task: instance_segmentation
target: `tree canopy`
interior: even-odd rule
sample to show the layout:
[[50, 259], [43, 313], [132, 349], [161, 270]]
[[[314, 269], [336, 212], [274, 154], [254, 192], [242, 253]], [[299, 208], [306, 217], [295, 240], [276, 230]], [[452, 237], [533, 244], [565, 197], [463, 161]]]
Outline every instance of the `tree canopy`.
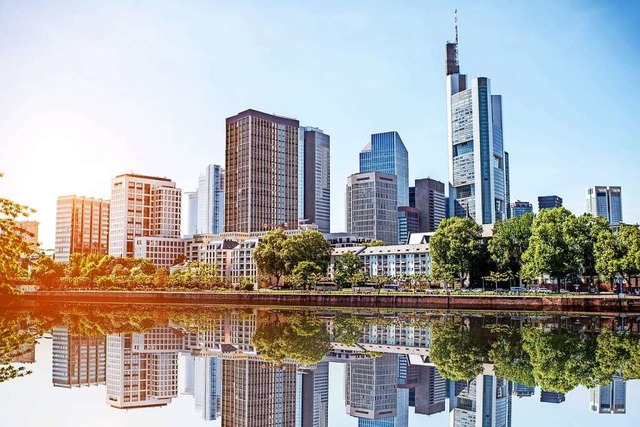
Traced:
[[344, 286], [348, 284], [354, 284], [362, 281], [364, 265], [363, 262], [355, 253], [348, 251], [337, 257], [334, 267], [334, 282], [340, 286]]
[[502, 270], [510, 273], [514, 277], [520, 277], [520, 271], [522, 267], [522, 256], [529, 246], [529, 242], [531, 235], [531, 229], [534, 218], [533, 213], [526, 213], [524, 215], [497, 222], [494, 226], [492, 239], [488, 242], [488, 250], [492, 259], [498, 266]]

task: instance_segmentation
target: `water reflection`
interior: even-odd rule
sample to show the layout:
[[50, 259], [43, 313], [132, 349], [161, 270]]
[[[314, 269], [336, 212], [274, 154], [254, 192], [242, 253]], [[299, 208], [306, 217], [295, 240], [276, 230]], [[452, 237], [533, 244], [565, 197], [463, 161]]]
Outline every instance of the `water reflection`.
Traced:
[[[511, 427], [514, 400], [536, 398], [536, 383], [547, 388], [538, 390], [540, 404], [564, 404], [566, 393], [579, 384], [591, 387], [584, 411], [601, 414], [626, 414], [627, 380], [634, 378], [640, 361], [640, 341], [635, 318], [596, 315], [590, 316], [422, 313], [410, 312], [389, 313], [236, 309], [90, 306], [16, 308], [4, 313], [2, 337], [43, 335], [52, 339], [51, 385], [66, 388], [103, 386], [106, 403], [113, 408], [130, 409], [168, 406], [179, 394], [193, 397], [193, 408], [202, 420], [221, 422], [222, 426], [264, 426], [327, 427], [337, 415], [329, 411], [329, 400], [342, 394], [344, 411], [359, 427], [380, 426], [409, 427], [411, 417], [424, 419], [449, 410], [449, 426]], [[35, 362], [35, 346], [26, 339], [13, 341], [13, 366]], [[330, 366], [344, 366], [344, 377], [340, 384], [330, 377]], [[1, 386], [11, 390], [11, 383]]]

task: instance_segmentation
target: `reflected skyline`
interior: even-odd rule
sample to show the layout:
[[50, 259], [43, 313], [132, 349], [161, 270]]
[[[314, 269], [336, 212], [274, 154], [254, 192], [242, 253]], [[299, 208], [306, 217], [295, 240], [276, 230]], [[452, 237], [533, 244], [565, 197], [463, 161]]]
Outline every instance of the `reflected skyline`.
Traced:
[[[177, 316], [155, 325], [146, 324], [143, 332], [81, 335], [73, 325], [51, 327], [51, 386], [58, 388], [76, 388], [97, 387], [104, 391], [105, 402], [113, 408], [133, 410], [171, 406], [180, 393], [189, 396], [194, 417], [223, 426], [253, 426], [329, 427], [336, 415], [330, 411], [329, 399], [341, 398], [343, 411], [358, 427], [412, 427], [414, 418], [425, 419], [447, 412], [450, 426], [512, 427], [514, 400], [536, 397], [538, 405], [564, 406], [566, 393], [547, 390], [497, 377], [492, 363], [485, 363], [482, 373], [468, 380], [453, 381], [444, 378], [431, 359], [434, 322], [451, 322], [450, 318], [434, 314], [429, 322], [413, 319], [408, 313], [380, 316], [361, 315], [344, 317], [341, 313], [320, 313], [310, 320], [305, 315], [274, 310], [239, 309], [218, 311], [193, 317]], [[282, 333], [308, 333], [298, 329], [317, 323], [328, 335], [330, 350], [316, 363], [301, 363], [296, 349], [278, 364], [266, 359], [253, 337], [259, 330], [271, 327], [275, 323], [295, 325]], [[551, 315], [522, 318], [518, 316], [464, 316], [454, 319], [470, 332], [497, 323], [519, 327], [526, 323], [542, 331], [570, 331], [578, 327], [582, 334], [602, 333], [602, 329], [620, 329], [619, 319], [595, 316], [569, 318]], [[589, 388], [584, 413], [621, 415], [615, 419], [626, 419], [626, 392], [629, 381], [617, 375], [609, 382]], [[329, 375], [331, 364], [342, 367], [344, 374], [342, 381]], [[633, 325], [627, 323], [626, 330], [633, 331]], [[304, 339], [296, 345], [304, 346]]]

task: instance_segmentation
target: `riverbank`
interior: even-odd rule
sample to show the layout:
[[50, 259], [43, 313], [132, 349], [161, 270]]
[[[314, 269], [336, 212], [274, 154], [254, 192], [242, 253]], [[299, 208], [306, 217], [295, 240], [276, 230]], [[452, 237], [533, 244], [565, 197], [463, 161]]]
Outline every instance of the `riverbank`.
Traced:
[[365, 294], [285, 292], [226, 292], [222, 293], [204, 292], [148, 292], [126, 291], [43, 291], [32, 293], [27, 293], [17, 297], [24, 300], [63, 302], [192, 304], [276, 306], [347, 307], [426, 309], [510, 310], [517, 311], [560, 311], [640, 313], [640, 297], [630, 296], [621, 299], [616, 295], [491, 295], [439, 294], [435, 295], [415, 294]]

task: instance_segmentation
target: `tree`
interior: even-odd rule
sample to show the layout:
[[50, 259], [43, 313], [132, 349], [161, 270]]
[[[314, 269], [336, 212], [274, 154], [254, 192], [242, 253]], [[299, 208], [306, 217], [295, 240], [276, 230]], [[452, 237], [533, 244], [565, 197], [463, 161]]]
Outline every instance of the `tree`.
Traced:
[[311, 284], [315, 286], [316, 282], [322, 277], [322, 270], [315, 262], [307, 261], [302, 261], [293, 268], [292, 275], [294, 278], [295, 282], [301, 285], [306, 289], [308, 289], [308, 285]]
[[594, 246], [594, 251], [595, 267], [596, 271], [606, 279], [611, 280], [618, 275], [626, 278], [628, 283], [631, 284], [631, 278], [640, 273], [640, 229], [638, 226], [622, 225], [616, 233], [601, 232]]
[[371, 277], [371, 279], [376, 286], [379, 295], [381, 289], [385, 284], [389, 283], [390, 279], [389, 276], [382, 274], [378, 275], [375, 275]]
[[327, 271], [331, 255], [331, 246], [322, 233], [316, 230], [305, 230], [287, 238], [284, 242], [282, 256], [285, 262], [286, 274], [291, 274], [298, 264], [305, 262], [310, 262], [315, 264], [323, 274]]
[[266, 233], [263, 238], [258, 244], [253, 253], [257, 266], [260, 271], [270, 275], [276, 280], [272, 285], [277, 285], [282, 277], [287, 271], [287, 262], [284, 256], [286, 245], [287, 237], [283, 230], [277, 229]]
[[58, 262], [47, 256], [41, 255], [38, 258], [32, 266], [30, 272], [30, 276], [34, 283], [44, 289], [54, 289], [58, 287], [64, 274], [64, 265]]
[[595, 246], [601, 234], [612, 234], [608, 222], [603, 216], [596, 216], [586, 213], [576, 218], [577, 238], [577, 242], [579, 249], [583, 276], [588, 278], [590, 283], [593, 275], [597, 274], [596, 265], [596, 257]]
[[353, 283], [354, 276], [359, 272], [362, 272], [364, 265], [361, 259], [353, 252], [345, 252], [336, 259], [334, 267], [334, 280], [336, 284], [342, 287], [349, 283]]
[[429, 242], [432, 261], [433, 272], [439, 279], [448, 281], [454, 278], [458, 279], [462, 287], [479, 252], [481, 243], [482, 227], [469, 218], [452, 217], [442, 221]]
[[456, 381], [461, 380], [470, 380], [483, 372], [483, 364], [486, 353], [482, 340], [478, 339], [478, 334], [472, 333], [467, 326], [455, 321], [447, 321], [443, 323], [435, 323], [431, 329], [432, 337], [430, 355], [430, 359], [436, 366], [441, 375], [445, 378]]
[[570, 273], [577, 272], [580, 266], [580, 248], [578, 243], [576, 221], [572, 213], [565, 208], [543, 209], [535, 218], [532, 225], [529, 246], [523, 255], [524, 264], [523, 268], [527, 269], [528, 274], [539, 276], [545, 273], [549, 274], [552, 279], [557, 279], [559, 292], [560, 280]]
[[491, 331], [496, 337], [492, 344], [488, 354], [489, 358], [494, 364], [494, 371], [497, 377], [516, 382], [532, 387], [536, 385], [532, 367], [529, 355], [522, 347], [522, 338], [521, 329], [502, 325], [490, 326]]
[[362, 245], [365, 247], [375, 247], [384, 246], [384, 242], [381, 240], [375, 239], [368, 242], [366, 242]]
[[493, 228], [493, 236], [488, 245], [488, 250], [492, 259], [498, 266], [501, 270], [505, 270], [511, 273], [513, 277], [518, 277], [521, 285], [523, 280], [520, 276], [520, 272], [522, 268], [522, 257], [529, 245], [529, 240], [531, 236], [531, 229], [534, 217], [533, 213], [527, 213], [521, 216], [497, 222]]
[[[26, 242], [25, 236], [30, 236], [29, 232], [23, 228], [17, 223], [16, 219], [27, 216], [35, 211], [28, 207], [4, 198], [0, 198], [0, 295], [14, 293], [13, 284], [17, 278], [26, 275], [26, 270], [24, 267], [24, 263], [34, 251], [31, 245]], [[4, 175], [0, 173], [0, 178]]]

